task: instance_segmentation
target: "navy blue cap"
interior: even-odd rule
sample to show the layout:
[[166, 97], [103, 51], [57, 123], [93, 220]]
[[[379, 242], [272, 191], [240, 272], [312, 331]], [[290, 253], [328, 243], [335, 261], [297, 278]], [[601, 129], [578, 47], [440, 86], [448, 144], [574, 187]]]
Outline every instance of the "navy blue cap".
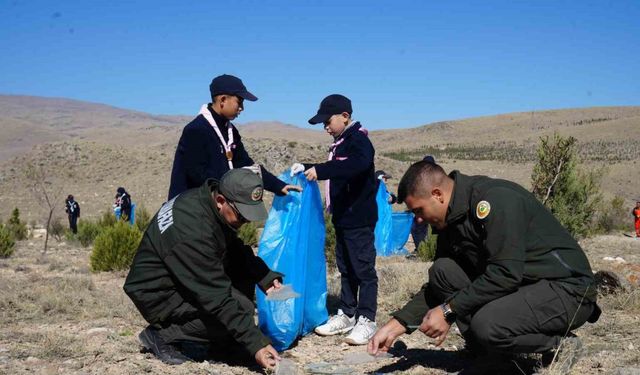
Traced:
[[228, 95], [234, 95], [249, 101], [255, 101], [259, 99], [249, 92], [240, 78], [230, 75], [225, 74], [215, 77], [210, 84], [210, 91], [212, 99], [216, 96], [225, 94]]
[[317, 114], [308, 121], [312, 125], [326, 122], [331, 116], [345, 112], [352, 114], [352, 108], [351, 101], [346, 97], [342, 95], [336, 94], [332, 94], [323, 99], [317, 112]]
[[423, 159], [423, 161], [433, 164], [436, 164], [434, 157], [431, 155], [426, 155]]

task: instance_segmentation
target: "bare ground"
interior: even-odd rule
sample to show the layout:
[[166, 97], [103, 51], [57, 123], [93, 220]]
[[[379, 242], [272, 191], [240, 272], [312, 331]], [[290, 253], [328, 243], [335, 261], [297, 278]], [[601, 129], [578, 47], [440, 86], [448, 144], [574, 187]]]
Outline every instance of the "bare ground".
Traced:
[[[125, 273], [90, 273], [88, 266], [89, 251], [74, 244], [55, 243], [46, 255], [41, 255], [42, 239], [33, 239], [18, 243], [16, 253], [9, 259], [0, 259], [0, 374], [129, 374], [152, 373], [177, 374], [246, 374], [263, 373], [250, 363], [233, 366], [212, 362], [190, 363], [179, 366], [168, 366], [155, 359], [152, 355], [141, 353], [137, 335], [146, 325], [122, 290]], [[640, 265], [640, 240], [619, 235], [611, 235], [587, 239], [582, 243], [595, 271], [612, 270], [629, 279], [630, 289], [624, 293], [600, 297], [603, 314], [597, 324], [587, 324], [575, 332], [584, 342], [584, 353], [569, 373], [576, 374], [640, 374], [640, 292], [633, 278]], [[436, 348], [426, 336], [418, 332], [408, 336], [403, 336], [394, 351], [395, 357], [362, 364], [344, 365], [344, 358], [364, 351], [364, 347], [352, 347], [341, 344], [339, 337], [319, 337], [311, 333], [282, 355], [295, 362], [300, 370], [311, 364], [322, 362], [331, 363], [354, 374], [369, 373], [435, 374], [459, 373], [528, 374], [536, 371], [546, 375], [562, 373], [558, 363], [538, 371], [538, 357], [534, 355], [512, 358], [474, 358], [464, 353], [462, 339], [452, 331], [441, 348]], [[384, 323], [391, 312], [400, 307], [425, 280], [428, 263], [395, 257], [377, 260], [380, 282], [378, 323]], [[331, 295], [337, 295], [337, 274], [331, 273], [328, 277]], [[603, 260], [604, 257], [621, 257], [626, 262]]]

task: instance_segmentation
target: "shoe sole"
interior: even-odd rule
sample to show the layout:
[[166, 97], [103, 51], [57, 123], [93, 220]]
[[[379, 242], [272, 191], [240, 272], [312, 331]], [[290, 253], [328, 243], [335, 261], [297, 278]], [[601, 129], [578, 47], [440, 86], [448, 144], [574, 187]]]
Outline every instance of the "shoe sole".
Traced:
[[368, 340], [364, 342], [358, 342], [354, 340], [349, 338], [345, 338], [343, 341], [348, 344], [351, 345], [358, 346], [367, 344], [369, 340]]
[[317, 334], [321, 336], [331, 336], [346, 333], [352, 330], [355, 327], [348, 327], [337, 331], [329, 333], [324, 333], [320, 332], [316, 329], [313, 331]]

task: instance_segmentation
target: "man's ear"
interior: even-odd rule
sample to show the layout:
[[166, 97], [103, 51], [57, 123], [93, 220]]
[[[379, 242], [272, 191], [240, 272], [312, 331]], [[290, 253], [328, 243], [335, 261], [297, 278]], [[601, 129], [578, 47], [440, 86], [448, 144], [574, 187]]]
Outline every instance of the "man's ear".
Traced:
[[442, 203], [444, 203], [444, 198], [443, 191], [438, 187], [433, 187], [431, 190], [431, 196], [439, 202]]
[[224, 204], [226, 202], [226, 198], [223, 196], [219, 194], [216, 194], [214, 198], [214, 200], [218, 209], [222, 209], [221, 208]]

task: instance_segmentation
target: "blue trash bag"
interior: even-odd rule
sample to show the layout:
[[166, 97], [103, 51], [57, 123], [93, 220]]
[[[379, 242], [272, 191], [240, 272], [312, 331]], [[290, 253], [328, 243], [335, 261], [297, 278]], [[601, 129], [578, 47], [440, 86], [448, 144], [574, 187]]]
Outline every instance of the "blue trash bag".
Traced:
[[392, 227], [392, 210], [391, 206], [388, 202], [388, 193], [384, 181], [379, 180], [379, 185], [376, 197], [378, 215], [378, 219], [374, 231], [376, 252], [378, 256], [385, 256], [389, 255], [391, 243], [390, 242]]
[[403, 255], [408, 254], [408, 250], [404, 247], [409, 237], [413, 220], [414, 214], [410, 212], [396, 212], [392, 214], [392, 230], [390, 242], [391, 246], [390, 255]]
[[[135, 222], [135, 214], [136, 204], [133, 202], [132, 201], [131, 208], [131, 215], [129, 219], [129, 222], [132, 226]], [[121, 212], [121, 208], [119, 207], [114, 207], [114, 214], [116, 218], [116, 220], [119, 220], [120, 218]]]
[[263, 333], [272, 339], [274, 348], [279, 351], [287, 349], [299, 336], [306, 335], [319, 325], [327, 321], [328, 315], [326, 308], [327, 287], [326, 282], [326, 263], [324, 251], [325, 233], [323, 210], [319, 188], [316, 182], [308, 182], [302, 173], [291, 178], [289, 170], [278, 177], [288, 184], [300, 185], [303, 189], [302, 193], [292, 192], [285, 196], [276, 196], [274, 200], [260, 240], [258, 254], [271, 269], [285, 274], [283, 283], [292, 285], [294, 291], [300, 294], [300, 298], [294, 298], [282, 301], [268, 301], [261, 291], [256, 291], [259, 326]]
[[413, 218], [413, 214], [409, 212], [399, 213], [393, 213], [391, 206], [388, 202], [388, 193], [384, 182], [381, 179], [376, 196], [376, 201], [378, 208], [378, 220], [374, 231], [376, 252], [378, 256], [404, 255], [409, 252], [404, 246], [410, 233]]

